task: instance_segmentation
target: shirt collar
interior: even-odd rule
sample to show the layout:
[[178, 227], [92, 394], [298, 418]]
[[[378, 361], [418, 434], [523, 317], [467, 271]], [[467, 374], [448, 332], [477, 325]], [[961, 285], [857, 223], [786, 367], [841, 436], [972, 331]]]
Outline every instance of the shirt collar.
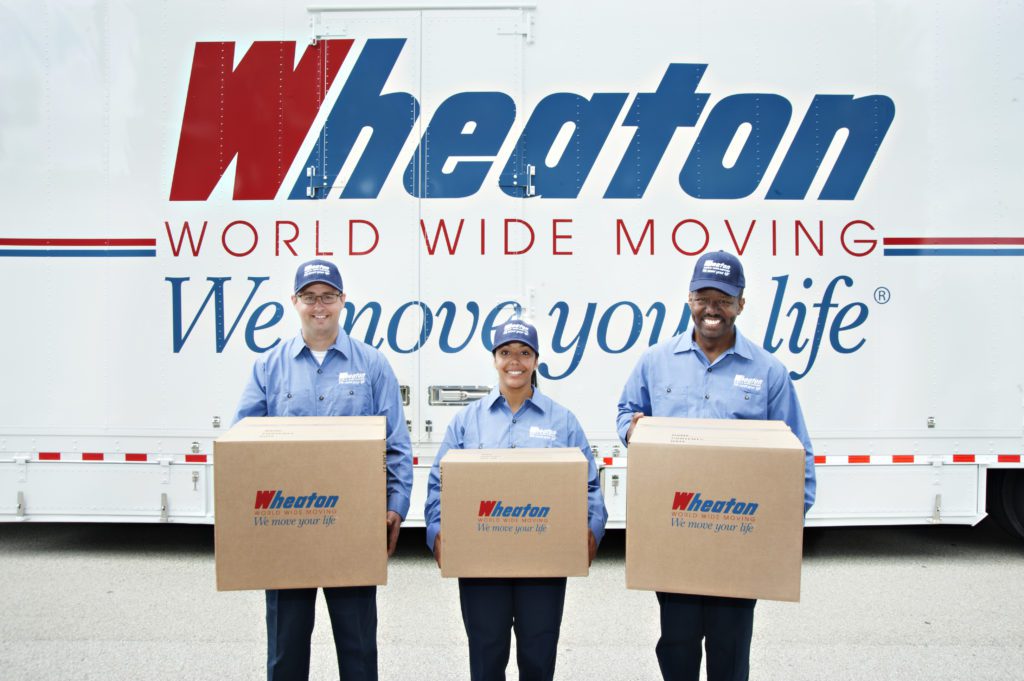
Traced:
[[[346, 359], [351, 356], [351, 349], [352, 343], [351, 339], [339, 325], [339, 332], [335, 342], [329, 348], [337, 351]], [[307, 346], [300, 332], [288, 342], [292, 343], [288, 350], [288, 354], [296, 359]]]
[[[738, 327], [734, 327], [736, 334], [734, 345], [723, 353], [723, 356], [730, 354], [735, 354], [748, 360], [752, 360], [754, 356], [754, 351], [751, 342], [743, 336]], [[679, 354], [692, 351], [698, 351], [702, 352], [693, 338], [693, 330], [691, 329], [685, 333], [678, 336], [675, 346], [674, 353]]]
[[[530, 406], [543, 414], [550, 411], [552, 403], [551, 399], [539, 391], [538, 387], [534, 387], [533, 395], [524, 402], [524, 406]], [[496, 385], [491, 391], [483, 400], [488, 410], [492, 410], [499, 404], [505, 402], [505, 398], [501, 394], [499, 389]]]

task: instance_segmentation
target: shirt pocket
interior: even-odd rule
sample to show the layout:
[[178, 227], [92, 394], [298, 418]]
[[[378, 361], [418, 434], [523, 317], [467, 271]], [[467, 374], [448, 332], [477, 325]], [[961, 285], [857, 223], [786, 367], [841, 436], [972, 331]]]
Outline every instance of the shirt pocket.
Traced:
[[274, 398], [273, 403], [269, 405], [268, 413], [272, 416], [309, 416], [315, 414], [311, 406], [313, 400], [311, 391], [307, 388], [296, 388], [280, 390]]
[[676, 382], [661, 381], [655, 383], [651, 391], [652, 416], [686, 417], [691, 415], [694, 405], [693, 397], [682, 383]]
[[372, 415], [372, 397], [370, 386], [366, 384], [339, 384], [332, 387], [326, 396], [329, 401], [326, 406], [328, 415], [341, 416], [355, 416]]
[[768, 416], [766, 388], [759, 389], [743, 386], [735, 386], [729, 404], [732, 418], [765, 420]]

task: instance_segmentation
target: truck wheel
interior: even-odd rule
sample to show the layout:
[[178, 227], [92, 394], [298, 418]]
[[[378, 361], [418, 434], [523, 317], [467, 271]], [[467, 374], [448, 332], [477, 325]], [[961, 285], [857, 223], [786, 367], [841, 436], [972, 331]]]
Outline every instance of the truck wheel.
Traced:
[[1024, 541], [1024, 472], [1015, 470], [990, 470], [988, 474], [987, 509], [1001, 527], [1010, 534]]

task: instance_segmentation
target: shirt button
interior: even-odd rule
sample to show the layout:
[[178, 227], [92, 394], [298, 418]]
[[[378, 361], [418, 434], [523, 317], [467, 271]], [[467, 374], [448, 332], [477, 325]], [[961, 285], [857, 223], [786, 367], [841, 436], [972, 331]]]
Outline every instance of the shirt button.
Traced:
[[705, 394], [704, 399], [710, 399], [710, 398], [709, 394]]
[[352, 395], [354, 395], [354, 391], [352, 390], [350, 390], [348, 394], [351, 396]]
[[291, 392], [287, 393], [286, 398], [290, 399], [292, 396]]
[[708, 367], [707, 370], [708, 373], [712, 372], [712, 368], [710, 367]]
[[318, 369], [317, 372], [318, 374], [322, 374], [323, 372], [323, 370], [322, 369]]
[[325, 397], [324, 395], [320, 395], [319, 398], [320, 401], [322, 401], [326, 398]]
[[671, 393], [672, 391], [671, 387], [668, 387], [666, 390], [667, 393]]
[[745, 400], [749, 400], [750, 399], [750, 395], [749, 394], [745, 394], [744, 397]]
[[517, 423], [517, 419], [513, 418], [511, 422], [513, 423], [511, 424], [515, 424]]
[[513, 444], [509, 447], [512, 448], [516, 448], [516, 446], [517, 445]]

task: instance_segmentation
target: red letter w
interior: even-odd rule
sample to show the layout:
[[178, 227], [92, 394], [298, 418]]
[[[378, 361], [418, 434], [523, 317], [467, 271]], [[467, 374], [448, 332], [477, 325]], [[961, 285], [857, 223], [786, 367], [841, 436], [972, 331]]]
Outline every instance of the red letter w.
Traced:
[[265, 490], [256, 492], [255, 509], [268, 509], [276, 490]]
[[256, 41], [233, 71], [235, 43], [231, 42], [200, 42], [196, 44], [170, 195], [171, 201], [202, 201], [208, 198], [233, 159], [237, 157], [233, 198], [237, 200], [274, 199], [321, 105], [352, 45], [353, 40], [326, 40], [307, 47], [298, 65], [294, 66], [295, 42]]
[[694, 495], [692, 492], [676, 492], [674, 498], [672, 510], [685, 510], [691, 501]]
[[490, 516], [497, 502], [495, 501], [481, 501], [480, 505], [479, 516]]

